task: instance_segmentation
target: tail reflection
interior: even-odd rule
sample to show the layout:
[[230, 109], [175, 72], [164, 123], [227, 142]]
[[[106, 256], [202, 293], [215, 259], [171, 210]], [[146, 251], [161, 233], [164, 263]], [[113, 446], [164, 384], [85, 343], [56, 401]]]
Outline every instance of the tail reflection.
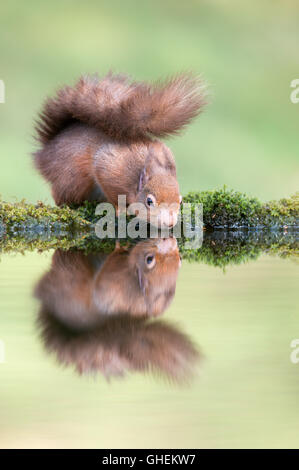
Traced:
[[175, 327], [161, 320], [154, 320], [150, 318], [161, 314], [170, 304], [174, 296], [180, 260], [176, 239], [160, 239], [140, 242], [129, 250], [118, 246], [110, 256], [99, 253], [86, 256], [78, 251], [65, 252], [58, 250], [54, 253], [50, 270], [42, 278], [36, 286], [35, 294], [41, 303], [38, 321], [42, 338], [47, 350], [55, 353], [59, 362], [65, 365], [73, 365], [80, 374], [100, 372], [108, 378], [114, 376], [122, 376], [128, 371], [158, 372], [175, 381], [180, 382], [187, 380], [192, 374], [195, 365], [199, 358], [198, 352], [188, 337]]

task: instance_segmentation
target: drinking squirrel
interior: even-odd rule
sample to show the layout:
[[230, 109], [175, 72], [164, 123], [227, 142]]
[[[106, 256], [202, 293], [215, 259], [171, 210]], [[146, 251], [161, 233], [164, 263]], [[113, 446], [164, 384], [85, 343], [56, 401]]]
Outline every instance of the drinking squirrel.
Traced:
[[82, 76], [74, 87], [66, 86], [60, 89], [54, 98], [50, 98], [45, 102], [36, 126], [37, 138], [42, 147], [34, 154], [35, 165], [46, 180], [50, 182], [54, 199], [57, 205], [68, 204], [81, 204], [84, 200], [109, 201], [118, 212], [118, 195], [125, 195], [127, 206], [133, 203], [141, 203], [145, 205], [148, 215], [154, 209], [159, 226], [172, 226], [176, 223], [181, 201], [174, 157], [171, 151], [159, 138], [175, 135], [200, 113], [206, 102], [204, 88], [201, 80], [190, 74], [182, 74], [159, 83], [134, 82], [126, 76], [109, 73], [103, 79], [96, 76]]

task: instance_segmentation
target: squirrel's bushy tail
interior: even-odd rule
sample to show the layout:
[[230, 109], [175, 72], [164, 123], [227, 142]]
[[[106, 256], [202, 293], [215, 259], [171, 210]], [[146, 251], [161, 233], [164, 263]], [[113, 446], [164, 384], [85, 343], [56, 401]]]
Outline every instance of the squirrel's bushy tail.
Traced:
[[179, 132], [193, 118], [200, 113], [206, 102], [205, 88], [201, 79], [189, 74], [181, 74], [163, 82], [152, 84], [144, 82], [132, 82], [127, 76], [109, 74], [101, 79], [96, 76], [82, 76], [74, 87], [67, 86], [59, 90], [55, 97], [47, 100], [41, 113], [36, 127], [39, 141], [44, 144], [49, 141], [72, 122], [82, 122], [101, 130], [112, 138], [121, 140], [130, 139], [143, 139], [149, 137], [165, 137]]

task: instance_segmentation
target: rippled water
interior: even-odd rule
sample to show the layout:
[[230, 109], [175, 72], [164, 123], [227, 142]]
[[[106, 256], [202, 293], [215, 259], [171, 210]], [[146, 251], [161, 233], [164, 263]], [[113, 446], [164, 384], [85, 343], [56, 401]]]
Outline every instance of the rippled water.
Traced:
[[258, 257], [238, 265], [228, 264], [224, 270], [201, 260], [191, 263], [183, 259], [181, 267], [178, 252], [167, 242], [156, 250], [146, 244], [138, 250], [107, 255], [98, 253], [85, 256], [79, 251], [15, 254], [2, 254], [0, 266], [0, 337], [2, 348], [0, 403], [0, 447], [95, 447], [104, 448], [135, 447], [151, 448], [252, 447], [299, 447], [299, 361], [291, 361], [291, 341], [299, 337], [299, 323], [298, 264], [292, 256], [286, 259], [265, 252]]

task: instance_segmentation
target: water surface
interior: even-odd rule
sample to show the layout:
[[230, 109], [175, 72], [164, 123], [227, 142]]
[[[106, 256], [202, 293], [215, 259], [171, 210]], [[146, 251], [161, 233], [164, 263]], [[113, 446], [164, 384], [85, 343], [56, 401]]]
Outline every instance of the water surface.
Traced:
[[[119, 286], [127, 287], [128, 277], [118, 278], [116, 267], [109, 267], [110, 284], [106, 284], [108, 275], [100, 281], [101, 299], [106, 295], [105, 288], [115, 289], [115, 302], [107, 302], [103, 336], [103, 321], [95, 320], [97, 299], [92, 300], [80, 285], [90, 289], [92, 275], [100, 270], [103, 256], [85, 259], [75, 254], [65, 253], [61, 257], [50, 250], [46, 253], [6, 254], [1, 256], [0, 273], [0, 337], [5, 347], [5, 362], [0, 364], [0, 447], [40, 447], [61, 448], [65, 447], [104, 448], [134, 447], [153, 448], [299, 447], [299, 365], [291, 362], [291, 340], [299, 338], [298, 291], [298, 265], [292, 257], [285, 259], [264, 252], [255, 260], [237, 265], [229, 265], [224, 269], [201, 262], [183, 261], [180, 268], [178, 257], [162, 262], [158, 275], [146, 292], [148, 304], [143, 308], [151, 310], [151, 318], [143, 322], [136, 307], [131, 318], [113, 318], [113, 309], [132, 310], [134, 295], [142, 311], [142, 301], [134, 291], [120, 301]], [[89, 313], [85, 325], [81, 323], [84, 307]], [[53, 265], [53, 256], [57, 258], [58, 268]]]

